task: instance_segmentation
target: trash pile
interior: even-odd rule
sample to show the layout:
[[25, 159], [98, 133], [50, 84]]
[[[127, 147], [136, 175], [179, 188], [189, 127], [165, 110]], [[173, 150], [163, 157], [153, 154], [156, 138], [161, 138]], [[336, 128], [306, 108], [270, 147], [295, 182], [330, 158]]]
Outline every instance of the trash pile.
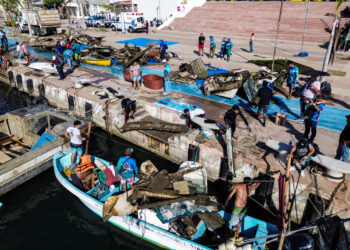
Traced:
[[[176, 173], [169, 173], [165, 170], [158, 171], [151, 161], [145, 161], [140, 168], [140, 174], [137, 174], [138, 182], [126, 192], [115, 196], [111, 196], [105, 201], [103, 209], [103, 218], [106, 222], [111, 216], [120, 216], [129, 215], [138, 212], [138, 214], [142, 213], [155, 214], [160, 224], [170, 228], [172, 232], [189, 239], [197, 232], [197, 227], [201, 220], [201, 215], [209, 221], [212, 215], [216, 218], [218, 216], [215, 212], [219, 211], [218, 202], [214, 196], [207, 195], [207, 180], [205, 168], [201, 164], [193, 162], [184, 162]], [[151, 223], [157, 223], [153, 219]], [[218, 219], [212, 219], [214, 222]]]
[[270, 87], [279, 89], [280, 91], [287, 74], [286, 70], [281, 70], [279, 73], [275, 72], [270, 72], [268, 69], [264, 68], [258, 72], [254, 72], [252, 73], [243, 69], [235, 69], [228, 71], [219, 69], [210, 65], [205, 65], [201, 58], [198, 58], [188, 64], [184, 63], [180, 65], [179, 70], [171, 72], [171, 80], [176, 83], [195, 84], [202, 90], [204, 95], [208, 96], [213, 94], [225, 97], [231, 99], [236, 95], [239, 89], [243, 88], [246, 98], [253, 106], [257, 105], [259, 98], [256, 96], [260, 86], [264, 80], [266, 80], [271, 83]]

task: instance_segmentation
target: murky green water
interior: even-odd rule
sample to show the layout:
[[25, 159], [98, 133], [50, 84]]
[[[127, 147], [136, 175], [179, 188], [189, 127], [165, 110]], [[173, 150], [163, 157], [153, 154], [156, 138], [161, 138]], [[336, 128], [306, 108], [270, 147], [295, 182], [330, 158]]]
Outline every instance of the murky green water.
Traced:
[[[128, 249], [158, 249], [157, 247], [141, 239], [135, 237], [103, 221], [60, 185], [56, 179], [52, 167], [48, 170], [4, 196], [0, 197], [0, 201], [4, 204], [4, 208], [0, 213], [0, 249], [16, 249], [20, 250], [27, 249], [85, 249], [117, 249], [121, 250]], [[110, 161], [115, 161], [130, 144], [114, 136], [109, 135], [101, 130], [95, 129], [92, 135], [91, 142], [89, 147], [90, 153]], [[29, 105], [31, 99], [26, 95], [18, 94], [14, 92], [10, 92], [8, 100], [4, 102], [4, 97], [7, 92], [7, 88], [0, 84], [0, 114], [13, 109]], [[172, 163], [162, 159], [151, 153], [139, 148], [135, 148], [135, 157], [139, 165], [144, 161], [150, 159], [158, 168], [166, 168], [171, 171], [176, 171], [177, 167]]]

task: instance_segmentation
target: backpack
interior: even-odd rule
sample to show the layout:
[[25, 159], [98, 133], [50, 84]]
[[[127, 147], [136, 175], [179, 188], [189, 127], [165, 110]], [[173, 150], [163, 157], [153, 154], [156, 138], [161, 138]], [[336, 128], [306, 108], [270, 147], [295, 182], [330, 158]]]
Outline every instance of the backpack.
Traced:
[[324, 99], [328, 100], [330, 98], [331, 92], [331, 87], [330, 83], [329, 83], [325, 81], [321, 83], [320, 91]]

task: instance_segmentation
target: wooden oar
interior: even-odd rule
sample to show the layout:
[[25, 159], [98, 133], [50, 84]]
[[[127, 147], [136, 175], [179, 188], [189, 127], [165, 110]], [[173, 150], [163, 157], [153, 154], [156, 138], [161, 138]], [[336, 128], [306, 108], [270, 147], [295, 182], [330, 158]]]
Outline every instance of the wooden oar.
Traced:
[[[85, 154], [87, 155], [88, 153], [88, 149], [90, 137], [91, 131], [92, 122], [90, 121], [88, 125], [87, 139], [86, 141]], [[91, 185], [91, 189], [94, 188], [94, 177], [95, 175], [93, 171], [91, 174], [91, 181], [90, 179]]]
[[[291, 157], [289, 157], [286, 171], [286, 180], [284, 188], [284, 192], [283, 193], [285, 194], [287, 186], [289, 186], [290, 171], [291, 163]], [[286, 235], [286, 229], [288, 224], [286, 223], [284, 223], [283, 226], [282, 234], [281, 235], [279, 244], [278, 249], [278, 250], [282, 250], [284, 243], [284, 242]], [[286, 212], [284, 211], [283, 211], [284, 213]]]
[[90, 121], [88, 125], [87, 139], [86, 143], [85, 154], [88, 154], [88, 149], [90, 137], [91, 131], [92, 122]]

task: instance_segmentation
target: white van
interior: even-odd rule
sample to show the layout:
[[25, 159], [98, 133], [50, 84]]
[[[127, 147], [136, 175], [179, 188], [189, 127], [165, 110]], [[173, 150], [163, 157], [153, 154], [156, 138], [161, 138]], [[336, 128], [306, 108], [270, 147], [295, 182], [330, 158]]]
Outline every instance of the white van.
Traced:
[[123, 12], [118, 15], [111, 25], [112, 30], [114, 31], [118, 30], [122, 30], [122, 24], [124, 20], [124, 28], [130, 33], [141, 31], [146, 31], [146, 25], [143, 13], [131, 12]]

